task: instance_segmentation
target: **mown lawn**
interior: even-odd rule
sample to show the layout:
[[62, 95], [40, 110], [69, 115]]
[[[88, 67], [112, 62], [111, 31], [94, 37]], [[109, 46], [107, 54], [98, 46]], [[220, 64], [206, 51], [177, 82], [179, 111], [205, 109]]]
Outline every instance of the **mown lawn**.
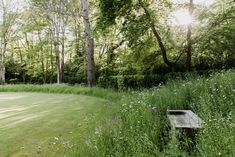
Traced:
[[37, 156], [79, 156], [79, 151], [75, 150], [81, 149], [82, 145], [87, 139], [88, 134], [95, 131], [95, 125], [105, 114], [105, 110], [107, 109], [108, 101], [100, 98], [68, 94], [54, 94], [32, 93], [0, 93], [0, 157]]

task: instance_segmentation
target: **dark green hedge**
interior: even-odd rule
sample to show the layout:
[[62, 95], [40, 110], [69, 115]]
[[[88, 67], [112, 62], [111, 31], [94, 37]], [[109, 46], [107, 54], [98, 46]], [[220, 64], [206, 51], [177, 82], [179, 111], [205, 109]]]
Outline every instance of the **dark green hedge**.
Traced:
[[186, 73], [178, 72], [174, 72], [168, 73], [164, 75], [125, 75], [115, 76], [103, 77], [99, 77], [98, 81], [98, 85], [105, 88], [111, 88], [123, 90], [124, 89], [130, 89], [128, 88], [135, 89], [148, 88], [159, 85], [160, 84], [164, 84], [168, 81], [174, 79], [179, 79], [184, 80], [188, 78], [192, 78], [200, 76], [207, 77], [211, 74], [217, 71], [196, 71], [194, 72]]
[[145, 87], [151, 87], [157, 85], [161, 83], [165, 83], [166, 79], [165, 80], [164, 76], [158, 75], [126, 75], [122, 76], [117, 76], [103, 77], [99, 77], [98, 81], [98, 85], [102, 87], [107, 88], [124, 89], [129, 89], [127, 88], [135, 89], [139, 89]]

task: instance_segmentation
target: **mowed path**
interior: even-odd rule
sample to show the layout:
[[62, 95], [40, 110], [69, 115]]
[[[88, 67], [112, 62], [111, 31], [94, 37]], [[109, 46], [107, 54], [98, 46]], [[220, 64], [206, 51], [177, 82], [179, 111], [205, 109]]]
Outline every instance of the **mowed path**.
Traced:
[[79, 143], [81, 144], [86, 140], [88, 132], [95, 130], [95, 123], [101, 116], [102, 118], [103, 111], [107, 106], [107, 100], [92, 97], [76, 95], [50, 94], [34, 93], [0, 93], [0, 157], [37, 156], [43, 155], [44, 156], [63, 156], [76, 146], [79, 147]]

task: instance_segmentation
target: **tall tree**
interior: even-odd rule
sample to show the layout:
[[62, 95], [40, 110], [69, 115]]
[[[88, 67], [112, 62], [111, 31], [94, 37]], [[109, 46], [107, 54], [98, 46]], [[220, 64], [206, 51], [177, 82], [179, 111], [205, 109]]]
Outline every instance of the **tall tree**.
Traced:
[[217, 1], [208, 8], [208, 7], [201, 9], [198, 18], [201, 22], [201, 24], [197, 31], [197, 35], [196, 40], [197, 44], [195, 44], [195, 62], [198, 64], [197, 69], [206, 68], [206, 69], [211, 68], [215, 65], [217, 68], [226, 67], [235, 67], [235, 55], [234, 51], [235, 47], [234, 40], [235, 42], [235, 34], [234, 36], [235, 28], [235, 19], [234, 21], [235, 13], [235, 6], [234, 8], [235, 3], [232, 1], [228, 1], [224, 0], [222, 1]]
[[11, 4], [11, 0], [7, 1], [3, 0], [0, 1], [0, 6], [2, 11], [2, 15], [1, 34], [0, 33], [1, 41], [1, 51], [0, 56], [1, 54], [0, 71], [0, 82], [5, 83], [5, 78], [6, 66], [5, 68], [6, 56], [7, 46], [10, 39], [10, 30], [14, 23], [15, 23], [16, 17], [17, 14], [11, 11], [11, 7], [10, 9]]
[[65, 38], [66, 26], [68, 21], [68, 17], [69, 15], [67, 14], [68, 10], [72, 4], [70, 0], [65, 1], [63, 0], [48, 0], [50, 1], [42, 0], [33, 0], [33, 5], [37, 7], [41, 11], [43, 15], [47, 20], [49, 25], [50, 31], [52, 37], [52, 41], [54, 48], [54, 53], [56, 57], [57, 77], [57, 83], [59, 84], [64, 82], [64, 66], [65, 58], [64, 60], [65, 54]]
[[[166, 35], [165, 35], [168, 29], [166, 23], [162, 20], [165, 16], [166, 10], [170, 10], [171, 6], [171, 2], [167, 1], [162, 1], [154, 2], [154, 4], [150, 4], [148, 1], [142, 0], [125, 0], [121, 1], [115, 0], [100, 0], [100, 5], [101, 15], [99, 19], [98, 24], [103, 27], [102, 29], [111, 25], [116, 24], [116, 21], [121, 20], [123, 25], [122, 32], [129, 42], [129, 46], [133, 48], [133, 43], [140, 42], [144, 36], [149, 40], [148, 34], [152, 34], [155, 39], [155, 43], [158, 47], [155, 46], [156, 52], [160, 52], [164, 63], [173, 70], [179, 59], [182, 55], [177, 55], [176, 59], [170, 59], [170, 55], [169, 46], [171, 43], [167, 42]], [[154, 13], [153, 9], [157, 9], [159, 11]], [[134, 45], [139, 47], [139, 44]], [[151, 40], [153, 39], [151, 36]]]
[[1, 57], [0, 72], [0, 82], [5, 83], [5, 57], [7, 45], [7, 36], [8, 28], [6, 24], [7, 9], [4, 1], [2, 0], [1, 1], [1, 8], [3, 12], [2, 15], [2, 28], [1, 32], [2, 30], [1, 39]]
[[[191, 71], [192, 69], [192, 38], [191, 40], [192, 32], [192, 25], [190, 22], [187, 27], [188, 27], [187, 36], [187, 48], [186, 53], [187, 51], [187, 57], [186, 61], [187, 71]], [[193, 0], [190, 0], [189, 7], [189, 13], [192, 18], [193, 10]]]
[[87, 56], [87, 78], [88, 86], [92, 87], [96, 83], [95, 76], [95, 71], [94, 54], [94, 41], [92, 33], [91, 26], [89, 18], [89, 13], [88, 0], [81, 0], [81, 2], [83, 10], [83, 16], [85, 31], [86, 38]]
[[174, 64], [173, 62], [169, 61], [169, 60], [167, 56], [167, 50], [164, 43], [163, 44], [163, 40], [159, 32], [156, 28], [155, 23], [150, 14], [147, 7], [145, 5], [142, 1], [143, 0], [139, 0], [139, 2], [141, 6], [144, 10], [146, 17], [150, 25], [152, 31], [157, 41], [159, 47], [161, 51], [164, 63], [168, 65], [169, 67], [173, 68]]

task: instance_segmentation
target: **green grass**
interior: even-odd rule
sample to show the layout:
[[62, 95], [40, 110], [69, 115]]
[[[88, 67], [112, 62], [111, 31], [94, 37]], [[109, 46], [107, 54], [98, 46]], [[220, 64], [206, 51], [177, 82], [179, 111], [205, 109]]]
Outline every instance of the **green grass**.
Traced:
[[44, 85], [37, 85], [27, 84], [13, 85], [7, 84], [9, 85], [4, 85], [0, 86], [0, 92], [31, 92], [50, 93], [71, 94], [76, 94], [92, 96], [96, 97], [103, 98], [111, 100], [119, 100], [118, 93], [110, 89], [105, 89], [96, 87], [90, 88], [89, 88], [82, 86], [77, 86], [59, 85], [55, 84], [51, 85], [52, 84]]
[[106, 111], [111, 109], [111, 108], [107, 100], [99, 98], [69, 94], [54, 94], [32, 93], [0, 93], [0, 157], [37, 156], [47, 156], [51, 157], [68, 156], [80, 156], [78, 151], [74, 152], [71, 150], [81, 150], [83, 145], [87, 139], [89, 134], [95, 131], [95, 127], [97, 122], [102, 119], [103, 116], [107, 116]]
[[[94, 136], [87, 148], [90, 156], [94, 156], [104, 157], [108, 156], [123, 157], [143, 157], [168, 156], [172, 157], [177, 156], [213, 157], [217, 156], [230, 157], [235, 156], [235, 71], [229, 71], [214, 74], [209, 78], [190, 78], [184, 81], [178, 80], [171, 81], [167, 85], [161, 86], [148, 90], [132, 92], [128, 95], [123, 95], [121, 102], [121, 108], [118, 116], [111, 120], [106, 122], [106, 126], [100, 127], [100, 133]], [[166, 113], [168, 109], [190, 109], [200, 116], [203, 121], [203, 128], [199, 130], [196, 136], [196, 142], [194, 145], [191, 140], [185, 137], [183, 141], [178, 140], [178, 132], [172, 130]], [[158, 109], [156, 113], [150, 112], [150, 108], [154, 106]]]
[[[123, 92], [119, 93], [108, 89], [93, 88], [91, 89], [79, 86], [37, 85], [12, 85], [0, 86], [0, 91], [9, 92], [30, 92], [29, 96], [24, 101], [33, 101], [36, 99], [47, 101], [52, 95], [56, 96], [56, 100], [62, 99], [57, 107], [49, 102], [43, 102], [40, 109], [30, 109], [29, 113], [39, 113], [48, 109], [53, 114], [49, 114], [44, 118], [38, 117], [38, 122], [34, 122], [35, 120], [25, 122], [12, 129], [0, 134], [0, 152], [3, 151], [12, 153], [21, 147], [22, 141], [29, 141], [29, 150], [35, 150], [35, 144], [38, 142], [41, 146], [39, 152], [41, 156], [57, 156], [66, 154], [67, 156], [116, 157], [144, 157], [167, 156], [172, 157], [177, 156], [210, 157], [219, 156], [228, 157], [235, 156], [235, 73], [233, 70], [214, 74], [209, 78], [195, 78], [191, 77], [186, 80], [173, 80], [164, 85], [159, 86], [148, 90]], [[196, 135], [196, 143], [193, 144], [190, 139], [184, 138], [184, 141], [179, 141], [177, 131], [172, 130], [166, 114], [167, 109], [189, 109], [195, 112], [203, 121], [203, 128], [198, 131]], [[70, 111], [76, 106], [83, 106], [84, 110], [80, 112], [74, 111]], [[49, 94], [41, 94], [41, 96], [36, 96], [38, 92], [45, 93], [64, 93], [59, 95]], [[73, 100], [79, 104], [70, 106], [68, 101]], [[93, 96], [91, 97], [71, 95], [72, 93]], [[149, 111], [151, 107], [156, 107], [157, 111], [153, 113]], [[75, 123], [82, 121], [84, 124], [76, 126]], [[86, 122], [85, 117], [89, 117], [89, 122]], [[17, 106], [19, 101], [15, 101], [15, 106]], [[11, 143], [8, 136], [12, 136]], [[19, 152], [24, 153], [25, 148]], [[71, 129], [74, 134], [69, 134]], [[28, 114], [22, 113], [24, 117]], [[27, 104], [31, 106], [33, 102]], [[41, 138], [43, 133], [45, 138]], [[1, 144], [6, 142], [7, 145]], [[108, 106], [101, 104], [109, 104]]]

